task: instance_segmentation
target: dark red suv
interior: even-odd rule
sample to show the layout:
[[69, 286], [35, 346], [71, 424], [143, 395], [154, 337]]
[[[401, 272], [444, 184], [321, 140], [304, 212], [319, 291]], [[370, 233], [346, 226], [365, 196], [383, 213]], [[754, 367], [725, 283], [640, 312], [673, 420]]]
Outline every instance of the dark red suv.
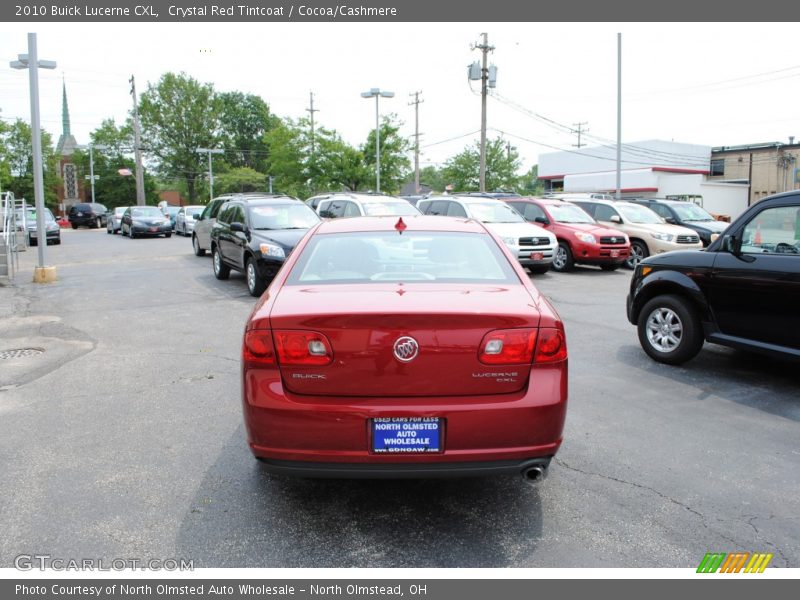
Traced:
[[630, 252], [630, 243], [626, 233], [600, 225], [587, 213], [575, 204], [556, 199], [526, 198], [513, 198], [505, 201], [515, 209], [528, 221], [543, 227], [555, 235], [558, 241], [558, 245], [551, 268], [560, 272], [570, 271], [576, 263], [600, 266], [602, 270], [613, 271], [620, 267], [628, 257]]

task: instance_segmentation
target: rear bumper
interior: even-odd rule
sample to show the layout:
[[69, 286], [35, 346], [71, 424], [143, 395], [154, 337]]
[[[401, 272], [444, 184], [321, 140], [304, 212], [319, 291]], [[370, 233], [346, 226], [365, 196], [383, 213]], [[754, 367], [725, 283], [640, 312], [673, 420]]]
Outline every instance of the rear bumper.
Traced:
[[[567, 403], [567, 362], [533, 367], [530, 382], [520, 393], [465, 397], [359, 397], [303, 396], [285, 391], [278, 371], [244, 367], [242, 401], [249, 446], [253, 454], [264, 461], [268, 470], [299, 475], [341, 477], [444, 477], [519, 472], [528, 465], [546, 462], [555, 455], [561, 443]], [[377, 454], [370, 450], [372, 442], [370, 420], [378, 417], [438, 417], [443, 419], [442, 452]]]
[[370, 479], [404, 479], [477, 477], [499, 475], [519, 475], [531, 467], [539, 466], [547, 470], [552, 457], [525, 460], [449, 463], [405, 463], [383, 464], [321, 463], [294, 461], [287, 461], [259, 458], [268, 472], [283, 475], [313, 478]]

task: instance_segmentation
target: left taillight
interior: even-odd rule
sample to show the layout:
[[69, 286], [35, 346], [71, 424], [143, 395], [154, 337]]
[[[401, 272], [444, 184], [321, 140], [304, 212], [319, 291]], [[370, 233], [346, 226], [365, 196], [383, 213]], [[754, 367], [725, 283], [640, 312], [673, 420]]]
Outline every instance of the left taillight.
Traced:
[[248, 363], [266, 365], [276, 365], [275, 353], [272, 335], [269, 330], [250, 330], [245, 333], [243, 347], [243, 360]]
[[325, 335], [317, 332], [297, 330], [286, 330], [273, 332], [278, 361], [282, 366], [322, 366], [330, 364], [333, 359], [332, 349], [329, 341]]
[[530, 328], [518, 329], [496, 330], [485, 335], [479, 350], [479, 361], [485, 364], [498, 365], [530, 364], [533, 359], [537, 335], [537, 330]]

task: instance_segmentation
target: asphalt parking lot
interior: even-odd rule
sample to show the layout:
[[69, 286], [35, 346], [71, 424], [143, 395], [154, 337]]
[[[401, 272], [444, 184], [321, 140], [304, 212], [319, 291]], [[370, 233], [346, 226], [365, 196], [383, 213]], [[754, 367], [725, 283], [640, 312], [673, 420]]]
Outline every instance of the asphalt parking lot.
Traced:
[[185, 558], [205, 567], [696, 567], [706, 552], [774, 552], [773, 567], [800, 567], [800, 370], [794, 365], [707, 345], [696, 360], [676, 368], [655, 363], [645, 356], [623, 310], [630, 272], [579, 268], [573, 273], [533, 276], [538, 287], [553, 300], [566, 324], [570, 356], [570, 402], [563, 446], [542, 486], [532, 487], [519, 478], [403, 481], [325, 481], [285, 479], [264, 474], [246, 449], [239, 398], [239, 357], [243, 325], [254, 303], [239, 273], [226, 282], [214, 279], [209, 257], [194, 257], [188, 238], [130, 240], [98, 230], [63, 230], [62, 245], [47, 247], [48, 264], [58, 266], [56, 284], [29, 284], [37, 256], [35, 247], [23, 253], [16, 287], [0, 287], [0, 349], [42, 348], [40, 355], [0, 359], [0, 567], [11, 567], [19, 554], [44, 554], [64, 558]]

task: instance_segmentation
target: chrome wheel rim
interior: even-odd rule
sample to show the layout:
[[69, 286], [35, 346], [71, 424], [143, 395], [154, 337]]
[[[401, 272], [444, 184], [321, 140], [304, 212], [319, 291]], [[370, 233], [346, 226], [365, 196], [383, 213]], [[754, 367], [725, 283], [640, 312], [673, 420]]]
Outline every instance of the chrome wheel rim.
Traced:
[[630, 251], [630, 255], [627, 261], [628, 265], [632, 268], [635, 268], [638, 263], [642, 261], [644, 257], [644, 251], [640, 246], [636, 245], [632, 245]]
[[646, 323], [646, 334], [648, 341], [653, 349], [662, 353], [669, 353], [675, 351], [679, 346], [682, 340], [683, 334], [683, 325], [678, 315], [671, 309], [664, 307], [660, 307], [652, 311], [648, 317]]
[[252, 292], [256, 289], [256, 275], [254, 266], [251, 260], [247, 266], [247, 281], [249, 290]]
[[216, 274], [219, 274], [220, 268], [220, 259], [218, 251], [215, 250], [213, 254], [213, 260], [214, 270]]
[[565, 267], [567, 260], [566, 249], [559, 245], [556, 250], [555, 255], [553, 261], [553, 265], [554, 269], [559, 270], [563, 269]]
[[199, 245], [198, 241], [196, 237], [194, 237], [192, 241], [193, 241], [193, 244], [195, 252], [196, 254], [199, 250]]

